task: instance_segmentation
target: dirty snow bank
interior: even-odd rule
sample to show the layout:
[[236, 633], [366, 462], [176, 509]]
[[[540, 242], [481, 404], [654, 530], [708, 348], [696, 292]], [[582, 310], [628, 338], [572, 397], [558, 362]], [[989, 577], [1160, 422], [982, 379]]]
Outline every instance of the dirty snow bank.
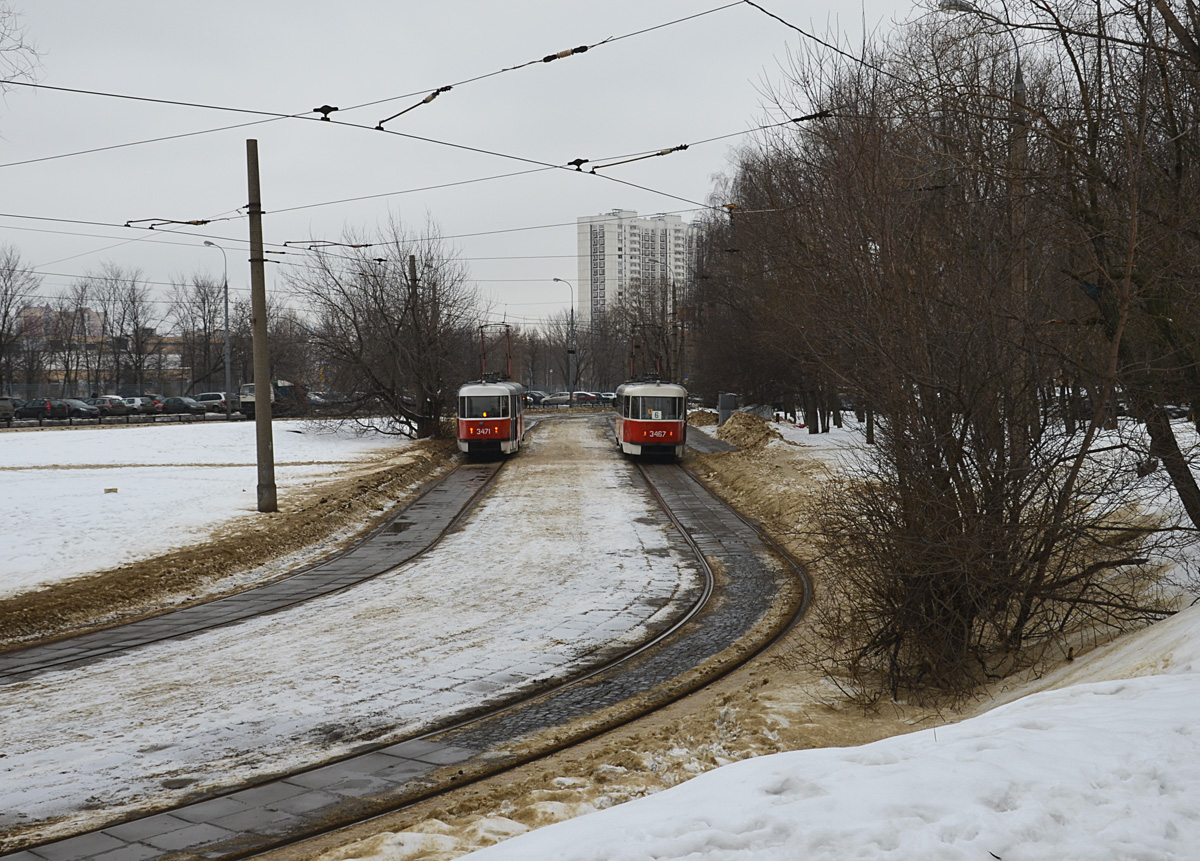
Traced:
[[[856, 746], [793, 751], [727, 764], [666, 791], [518, 837], [468, 856], [479, 861], [534, 858], [726, 861], [730, 859], [957, 859], [965, 857], [1041, 859], [1098, 858], [1191, 859], [1200, 840], [1200, 733], [1194, 732], [1194, 717], [1200, 707], [1200, 607], [1192, 607], [1169, 619], [1096, 650], [1035, 680], [997, 695], [978, 715], [958, 723]], [[849, 428], [815, 436], [793, 425], [773, 423], [767, 428], [734, 428], [730, 434], [751, 447], [774, 449], [774, 458], [813, 457], [830, 464], [852, 454], [859, 442]], [[427, 856], [383, 853], [361, 857], [390, 861]]]
[[[731, 764], [655, 796], [537, 831], [469, 856], [480, 861], [535, 858], [582, 859], [841, 859], [1076, 858], [1194, 858], [1200, 831], [1196, 802], [1200, 789], [1200, 734], [1194, 733], [1194, 716], [1200, 708], [1200, 679], [1192, 672], [1082, 685], [1034, 695], [959, 724], [880, 741], [863, 747], [792, 752]], [[1200, 633], [1194, 611], [1188, 635]]]

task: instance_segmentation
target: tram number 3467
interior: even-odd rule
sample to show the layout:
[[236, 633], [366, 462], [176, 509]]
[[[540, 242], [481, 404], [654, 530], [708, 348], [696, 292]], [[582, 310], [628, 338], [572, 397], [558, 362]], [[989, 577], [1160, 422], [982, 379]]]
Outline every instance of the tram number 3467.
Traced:
[[669, 436], [671, 432], [667, 430], [650, 430], [645, 433], [645, 437], [654, 438], [665, 438]]

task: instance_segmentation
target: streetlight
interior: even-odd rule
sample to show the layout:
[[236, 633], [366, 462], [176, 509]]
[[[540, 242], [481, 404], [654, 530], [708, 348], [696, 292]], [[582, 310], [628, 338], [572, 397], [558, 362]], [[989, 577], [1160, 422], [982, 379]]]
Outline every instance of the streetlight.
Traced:
[[574, 402], [575, 370], [575, 356], [576, 352], [574, 306], [574, 287], [569, 281], [555, 277], [552, 281], [566, 284], [570, 291], [571, 297], [568, 353], [569, 367], [569, 379], [568, 383], [569, 393], [569, 406], [573, 406]]
[[1003, 26], [1013, 42], [1015, 67], [1012, 89], [1012, 105], [1010, 111], [1010, 121], [1013, 137], [1010, 159], [1011, 175], [1009, 185], [1010, 209], [1010, 233], [1017, 250], [1012, 276], [1013, 290], [1021, 306], [1022, 312], [1026, 311], [1027, 298], [1027, 263], [1023, 242], [1026, 219], [1025, 188], [1022, 175], [1026, 167], [1026, 119], [1025, 115], [1027, 91], [1023, 76], [1019, 44], [1011, 22], [999, 18], [981, 7], [971, 0], [940, 0], [939, 9], [943, 11], [972, 14]]
[[1023, 109], [1025, 105], [1026, 89], [1023, 77], [1019, 45], [1011, 24], [998, 18], [985, 10], [970, 0], [940, 0], [938, 8], [943, 11], [950, 12], [970, 13], [1003, 25], [1013, 42], [1016, 67], [1013, 85], [1013, 100], [1016, 107]]
[[[1001, 19], [977, 5], [973, 0], [940, 0], [939, 7], [943, 11], [969, 13], [1003, 26], [1013, 42], [1015, 67], [1009, 119], [1012, 132], [1012, 143], [1009, 155], [1010, 176], [1008, 186], [1010, 206], [1009, 219], [1009, 233], [1014, 249], [1011, 276], [1011, 289], [1018, 308], [1019, 342], [1022, 349], [1020, 356], [1023, 373], [1028, 374], [1028, 353], [1025, 349], [1029, 314], [1028, 258], [1024, 236], [1027, 222], [1026, 190], [1023, 175], [1026, 169], [1027, 151], [1026, 85], [1023, 78], [1020, 47], [1011, 22]], [[1036, 420], [1036, 404], [1032, 402], [1032, 395], [1026, 392], [1019, 410], [1025, 414], [1022, 421], [1016, 422], [1017, 458], [1023, 467], [1028, 467], [1029, 440], [1028, 429]]]
[[224, 356], [225, 378], [225, 395], [226, 417], [228, 422], [232, 419], [231, 400], [231, 357], [229, 331], [229, 294], [227, 256], [225, 250], [213, 241], [204, 240], [204, 246], [217, 248], [222, 253], [224, 264]]

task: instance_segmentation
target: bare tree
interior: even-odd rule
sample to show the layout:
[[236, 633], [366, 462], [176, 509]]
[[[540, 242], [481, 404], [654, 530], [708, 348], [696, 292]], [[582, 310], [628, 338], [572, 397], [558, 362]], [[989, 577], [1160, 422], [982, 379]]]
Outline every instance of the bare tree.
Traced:
[[87, 356], [89, 323], [88, 286], [86, 282], [75, 282], [67, 293], [59, 297], [52, 305], [51, 327], [48, 334], [51, 360], [55, 369], [60, 375], [60, 395], [66, 397], [78, 396], [81, 376], [87, 377], [88, 360]]
[[140, 271], [127, 269], [106, 263], [98, 273], [90, 273], [86, 276], [89, 292], [101, 310], [105, 361], [111, 364], [113, 386], [124, 388], [127, 393], [138, 394], [144, 391], [148, 381], [148, 370], [154, 366], [154, 358], [162, 352], [162, 337], [157, 331], [163, 322], [154, 312], [149, 290]]
[[[827, 396], [831, 385], [865, 399], [879, 417], [879, 434], [861, 472], [828, 498], [819, 529], [831, 576], [818, 612], [831, 645], [830, 666], [861, 684], [890, 693], [961, 693], [990, 674], [1010, 671], [1083, 625], [1122, 627], [1169, 611], [1154, 588], [1160, 524], [1138, 515], [1134, 495], [1146, 486], [1121, 448], [1100, 452], [1095, 447], [1120, 364], [1120, 350], [1141, 293], [1128, 265], [1107, 269], [1107, 284], [1117, 299], [1112, 332], [1087, 321], [1087, 296], [1073, 273], [1080, 233], [1063, 220], [1049, 196], [1062, 194], [1062, 150], [1028, 116], [1050, 116], [1071, 100], [1049, 65], [1026, 64], [1028, 88], [1018, 101], [1007, 37], [913, 26], [856, 65], [831, 57], [799, 57], [777, 98], [788, 116], [816, 113], [821, 119], [778, 132], [743, 154], [731, 183], [733, 216], [711, 225], [712, 244], [736, 261], [710, 267], [705, 302], [746, 319], [741, 356], [780, 356], [779, 379]], [[1105, 163], [1127, 180], [1103, 211], [1126, 213], [1104, 237], [1116, 260], [1128, 260], [1140, 249], [1143, 163], [1137, 136], [1125, 139], [1127, 157], [1118, 161], [1116, 143]], [[1069, 424], [1049, 409], [1067, 371], [1099, 394], [1095, 408], [1084, 424]]]
[[181, 349], [181, 362], [189, 377], [184, 393], [191, 394], [199, 386], [204, 390], [223, 387], [224, 354], [223, 349], [224, 321], [224, 289], [222, 284], [206, 276], [194, 275], [188, 282], [178, 278], [173, 285], [170, 318]]
[[14, 380], [22, 329], [20, 312], [24, 309], [41, 284], [41, 278], [23, 264], [19, 252], [14, 246], [0, 245], [0, 387], [7, 386], [9, 391]]
[[394, 220], [389, 229], [373, 241], [348, 236], [343, 247], [315, 250], [309, 266], [292, 270], [287, 283], [306, 301], [315, 319], [311, 335], [327, 381], [348, 397], [351, 408], [363, 410], [377, 403], [392, 420], [394, 432], [419, 437], [441, 435], [443, 413], [452, 402], [458, 383], [473, 374], [477, 363], [474, 334], [479, 314], [477, 293], [467, 285], [467, 273], [457, 254], [442, 241], [436, 226], [430, 223], [418, 234]]
[[20, 15], [7, 0], [0, 0], [0, 77], [7, 82], [0, 82], [0, 93], [11, 88], [7, 81], [21, 81], [32, 80], [38, 65], [38, 53], [31, 43], [26, 40], [24, 30], [19, 21]]

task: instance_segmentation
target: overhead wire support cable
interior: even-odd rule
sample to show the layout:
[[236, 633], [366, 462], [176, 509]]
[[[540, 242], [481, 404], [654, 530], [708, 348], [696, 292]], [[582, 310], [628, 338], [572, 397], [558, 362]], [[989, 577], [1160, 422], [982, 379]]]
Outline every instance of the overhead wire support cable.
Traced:
[[306, 250], [312, 251], [319, 250], [330, 247], [336, 247], [354, 249], [361, 249], [374, 247], [377, 243], [349, 243], [330, 240], [311, 239], [307, 240], [290, 240], [283, 243], [284, 248], [291, 248], [301, 246], [305, 246]]
[[[539, 60], [530, 61], [456, 84], [442, 86], [433, 91], [420, 101], [377, 123], [376, 130], [384, 131], [384, 124], [404, 115], [421, 106], [433, 102], [440, 94], [450, 91], [456, 86], [460, 86], [492, 75], [515, 70], [539, 63], [549, 63], [555, 60], [586, 52], [591, 48], [611, 41], [607, 39], [592, 46], [584, 45], [569, 49], [545, 56]], [[326, 115], [323, 119], [329, 119]]]
[[[383, 131], [385, 123], [397, 118], [423, 105], [431, 103], [441, 94], [449, 91], [453, 89], [453, 85], [447, 85], [436, 89], [419, 102], [385, 119], [379, 121], [376, 126], [376, 130]], [[323, 118], [328, 120], [328, 115]]]
[[140, 228], [142, 222], [150, 222], [144, 229], [153, 230], [161, 226], [171, 225], [192, 226], [203, 226], [212, 222], [206, 219], [184, 220], [177, 220], [157, 218], [146, 218], [146, 219], [127, 220], [123, 226], [133, 228]]
[[[618, 36], [612, 36], [591, 45], [583, 45], [545, 56], [539, 59], [530, 60], [490, 72], [477, 75], [454, 83], [449, 87], [457, 87], [528, 67], [534, 65], [548, 63], [574, 55], [584, 53], [599, 46], [619, 41], [678, 24], [740, 5], [741, 0], [736, 0], [721, 6], [693, 14]], [[355, 110], [419, 95], [422, 89], [409, 93], [357, 104], [341, 110]]]
[[300, 117], [300, 114], [291, 114], [227, 106], [127, 94], [50, 85], [41, 83], [8, 79], [2, 79], [0, 84], [69, 93], [125, 100], [226, 112], [248, 114], [277, 119]]
[[[340, 108], [326, 104], [306, 112], [292, 113], [276, 112], [77, 88], [64, 87], [12, 79], [0, 79], [0, 85], [22, 86], [60, 92], [151, 103], [255, 115], [265, 118], [253, 122], [140, 140], [0, 164], [0, 168], [4, 168], [72, 157], [214, 133], [285, 119], [299, 119], [332, 122], [330, 114], [336, 111], [344, 112], [413, 96], [419, 93], [411, 93]], [[607, 38], [590, 46], [583, 45], [513, 66], [480, 75], [437, 89], [419, 103], [379, 123], [373, 127], [350, 123], [344, 125], [381, 130], [381, 125], [422, 104], [427, 104], [440, 93], [470, 83], [515, 70], [585, 52], [595, 47], [640, 35], [728, 9], [741, 4], [742, 0], [736, 0], [721, 6], [626, 34]]]
[[[594, 173], [598, 170], [651, 158], [668, 155], [673, 153], [688, 150], [689, 144], [682, 144], [671, 148], [664, 149], [654, 152], [604, 164], [593, 165], [590, 169], [590, 173]], [[576, 158], [575, 162], [570, 162], [567, 164], [575, 164], [581, 160]]]
[[803, 29], [772, 12], [752, 0], [738, 0], [800, 34], [804, 37], [860, 65], [914, 89], [920, 90], [922, 87], [896, 74], [869, 62], [865, 59], [857, 56]]

